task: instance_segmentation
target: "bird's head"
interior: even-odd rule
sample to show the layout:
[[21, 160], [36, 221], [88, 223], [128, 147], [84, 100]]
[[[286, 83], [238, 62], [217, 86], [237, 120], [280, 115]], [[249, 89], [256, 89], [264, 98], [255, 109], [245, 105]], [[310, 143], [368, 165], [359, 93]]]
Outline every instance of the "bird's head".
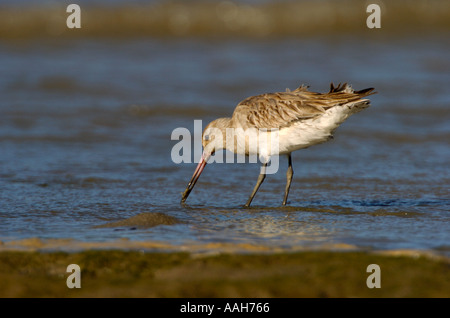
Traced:
[[202, 134], [202, 139], [203, 151], [202, 158], [207, 161], [210, 157], [213, 154], [217, 151], [221, 150], [225, 148], [226, 128], [227, 125], [230, 119], [226, 118], [219, 118], [209, 123], [205, 128]]
[[230, 122], [230, 118], [220, 118], [213, 121], [207, 125], [202, 134], [202, 138], [203, 152], [196, 169], [187, 187], [182, 196], [182, 203], [186, 200], [192, 190], [205, 167], [207, 162], [210, 158], [215, 152], [225, 148], [226, 140], [225, 131]]

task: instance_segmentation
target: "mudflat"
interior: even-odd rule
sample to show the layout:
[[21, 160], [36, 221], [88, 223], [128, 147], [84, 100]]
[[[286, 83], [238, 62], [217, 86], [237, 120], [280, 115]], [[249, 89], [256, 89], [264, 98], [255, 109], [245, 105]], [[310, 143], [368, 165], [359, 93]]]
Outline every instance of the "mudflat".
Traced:
[[[450, 261], [446, 258], [411, 252], [376, 253], [353, 251], [348, 252], [312, 251], [285, 253], [226, 253], [211, 255], [178, 252], [172, 253], [113, 250], [87, 250], [73, 253], [61, 252], [50, 252], [6, 251], [0, 252], [0, 297], [205, 297], [423, 297], [450, 297]], [[77, 264], [80, 269], [80, 288], [69, 288], [66, 281], [71, 279], [72, 271], [66, 272], [69, 264]], [[379, 268], [379, 288], [368, 288], [367, 280], [373, 281], [373, 270], [367, 271], [369, 264], [377, 264]]]

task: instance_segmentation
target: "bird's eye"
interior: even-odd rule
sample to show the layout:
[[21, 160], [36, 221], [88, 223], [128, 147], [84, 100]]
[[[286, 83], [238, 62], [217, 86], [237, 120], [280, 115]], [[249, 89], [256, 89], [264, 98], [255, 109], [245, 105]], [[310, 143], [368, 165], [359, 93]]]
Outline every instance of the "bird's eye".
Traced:
[[210, 137], [209, 135], [205, 135], [204, 138], [205, 141], [209, 141]]

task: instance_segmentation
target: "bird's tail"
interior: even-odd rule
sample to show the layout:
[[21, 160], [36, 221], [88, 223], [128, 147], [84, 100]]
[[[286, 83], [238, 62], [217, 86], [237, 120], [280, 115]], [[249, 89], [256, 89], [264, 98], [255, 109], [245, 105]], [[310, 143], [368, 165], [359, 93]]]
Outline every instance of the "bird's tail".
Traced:
[[355, 94], [359, 96], [359, 98], [362, 98], [376, 93], [377, 92], [373, 92], [374, 88], [367, 88], [362, 90], [356, 91], [354, 91], [352, 87], [348, 84], [346, 83], [342, 84], [340, 83], [335, 87], [333, 83], [330, 84], [330, 89], [329, 93], [333, 93], [342, 92], [351, 94]]
[[360, 111], [370, 106], [370, 101], [367, 99], [363, 99], [365, 100], [360, 100], [355, 102], [349, 103], [347, 104], [348, 108], [352, 110], [352, 113], [355, 113]]
[[363, 98], [376, 93], [373, 88], [368, 88], [357, 91], [354, 91], [352, 87], [346, 83], [335, 86], [332, 82], [330, 85], [330, 90], [328, 94], [336, 95], [341, 95], [345, 96], [346, 101], [344, 103], [352, 114], [360, 111], [370, 106], [370, 100]]

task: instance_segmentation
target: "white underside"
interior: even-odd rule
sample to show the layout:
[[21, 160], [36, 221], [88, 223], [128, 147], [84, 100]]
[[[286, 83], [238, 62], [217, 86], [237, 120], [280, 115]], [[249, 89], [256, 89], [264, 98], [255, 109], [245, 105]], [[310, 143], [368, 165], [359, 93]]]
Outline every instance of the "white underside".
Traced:
[[[270, 131], [257, 131], [241, 133], [236, 133], [237, 149], [237, 154], [258, 155], [262, 162], [267, 162], [271, 156], [278, 155], [288, 154], [294, 151], [314, 145], [322, 143], [330, 139], [335, 129], [347, 119], [352, 114], [360, 110], [355, 108], [350, 105], [345, 105], [341, 106], [336, 106], [326, 111], [323, 115], [309, 120], [303, 120], [293, 124], [288, 127]], [[247, 151], [245, 151], [245, 145], [246, 135], [248, 140], [252, 140], [251, 144], [247, 146]]]
[[293, 151], [308, 147], [328, 141], [331, 138], [334, 131], [341, 124], [350, 116], [350, 113], [347, 106], [339, 106], [329, 109], [323, 116], [309, 120], [301, 121], [286, 128], [279, 129], [279, 154], [287, 154]]

